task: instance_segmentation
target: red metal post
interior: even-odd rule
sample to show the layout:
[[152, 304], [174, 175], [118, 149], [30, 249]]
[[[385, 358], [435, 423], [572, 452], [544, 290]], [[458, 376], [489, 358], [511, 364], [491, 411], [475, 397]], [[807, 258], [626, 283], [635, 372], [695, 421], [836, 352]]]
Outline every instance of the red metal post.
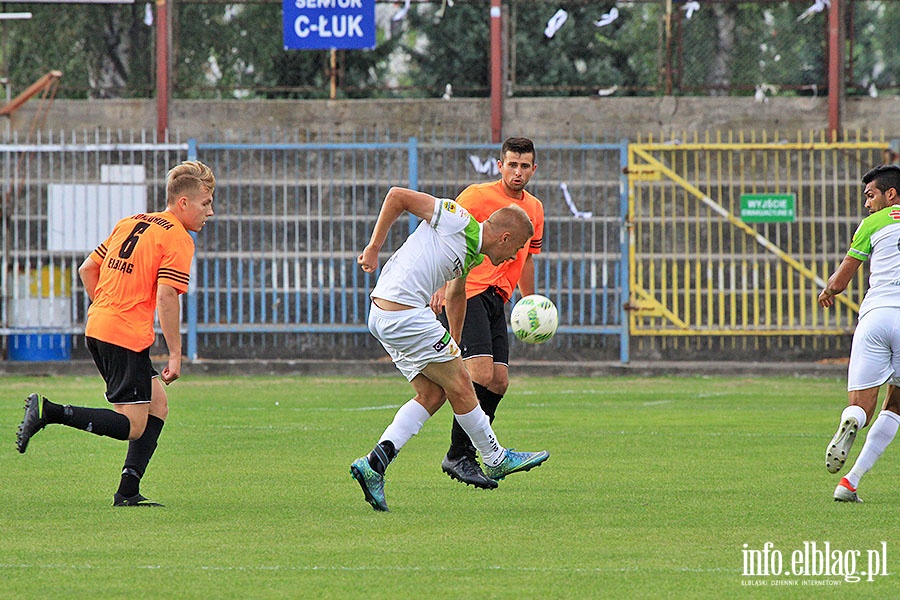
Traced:
[[828, 125], [830, 141], [837, 141], [840, 135], [841, 123], [841, 110], [844, 91], [842, 72], [844, 49], [843, 21], [842, 16], [843, 0], [831, 0], [828, 15], [828, 90]]
[[503, 69], [502, 56], [501, 0], [491, 0], [490, 13], [490, 47], [491, 81], [490, 93], [491, 97], [491, 137], [493, 143], [500, 143], [502, 134], [503, 81], [502, 76]]
[[156, 78], [157, 100], [157, 140], [164, 141], [168, 127], [168, 108], [170, 92], [169, 79], [169, 20], [167, 0], [156, 0], [156, 18], [157, 22], [156, 49]]

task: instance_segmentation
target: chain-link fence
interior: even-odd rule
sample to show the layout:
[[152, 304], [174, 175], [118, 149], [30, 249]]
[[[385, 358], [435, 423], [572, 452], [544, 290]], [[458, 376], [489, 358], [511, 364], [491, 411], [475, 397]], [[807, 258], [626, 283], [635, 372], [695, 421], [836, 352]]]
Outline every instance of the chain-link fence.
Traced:
[[[501, 14], [505, 93], [510, 96], [683, 95], [821, 95], [827, 93], [829, 0], [636, 0], [615, 2], [591, 0], [503, 0]], [[172, 19], [171, 85], [175, 98], [342, 98], [487, 96], [490, 92], [490, 0], [375, 0], [376, 46], [370, 50], [284, 50], [282, 0], [181, 0], [169, 3]], [[50, 5], [29, 6], [34, 18], [27, 21], [0, 21], [0, 71], [14, 91], [22, 90], [50, 69], [64, 71], [59, 97], [154, 97], [156, 89], [155, 13], [149, 2], [123, 6], [66, 4], [65, 11]], [[845, 92], [850, 95], [896, 94], [900, 88], [900, 47], [890, 34], [900, 28], [900, 0], [830, 0], [841, 3], [846, 44], [843, 68]]]

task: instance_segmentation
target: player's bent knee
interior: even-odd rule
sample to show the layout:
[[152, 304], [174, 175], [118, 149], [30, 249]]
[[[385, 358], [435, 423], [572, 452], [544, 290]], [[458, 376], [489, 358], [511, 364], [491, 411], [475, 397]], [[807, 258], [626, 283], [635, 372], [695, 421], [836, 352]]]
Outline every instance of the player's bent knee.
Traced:
[[464, 396], [449, 396], [448, 399], [452, 407], [455, 414], [466, 414], [478, 407], [478, 403], [473, 393], [472, 397]]
[[472, 381], [477, 383], [485, 387], [491, 387], [494, 382], [494, 375], [492, 370], [486, 370], [472, 369], [468, 371]]
[[139, 439], [143, 434], [147, 423], [149, 412], [149, 404], [137, 404], [135, 405], [116, 405], [115, 410], [127, 418], [130, 426], [128, 437], [129, 441]]
[[478, 401], [471, 383], [467, 378], [451, 389], [446, 389], [447, 396], [456, 413], [466, 413], [471, 411], [478, 405]]
[[133, 441], [139, 439], [143, 434], [146, 427], [146, 421], [142, 424], [137, 424], [131, 421], [131, 428], [130, 426], [128, 441]]
[[437, 411], [443, 404], [446, 398], [446, 395], [442, 389], [438, 388], [439, 391], [435, 393], [418, 393], [414, 399], [425, 408], [431, 416], [437, 412]]
[[466, 394], [471, 394], [474, 398], [474, 390], [472, 386], [472, 379], [463, 371], [451, 379], [448, 387], [444, 388], [448, 396], [458, 396]]

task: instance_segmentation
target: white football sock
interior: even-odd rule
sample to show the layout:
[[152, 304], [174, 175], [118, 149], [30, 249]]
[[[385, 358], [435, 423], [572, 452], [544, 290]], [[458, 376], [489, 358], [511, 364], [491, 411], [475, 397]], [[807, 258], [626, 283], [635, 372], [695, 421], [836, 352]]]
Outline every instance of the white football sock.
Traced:
[[402, 406], [398, 410], [392, 422], [386, 429], [379, 440], [379, 443], [386, 440], [391, 441], [394, 446], [395, 450], [399, 451], [405, 444], [409, 440], [420, 431], [424, 424], [431, 416], [427, 410], [418, 402], [413, 398]]
[[850, 417], [853, 417], [857, 419], [859, 425], [859, 429], [861, 429], [865, 426], [867, 421], [866, 412], [860, 406], [854, 405], [848, 405], [843, 411], [841, 415], [841, 421], [842, 423]]
[[454, 414], [456, 420], [467, 434], [484, 461], [486, 465], [495, 466], [501, 462], [506, 449], [499, 444], [493, 431], [488, 417], [480, 406], [476, 406], [473, 410], [465, 414]]
[[846, 477], [852, 487], [856, 488], [862, 476], [871, 469], [894, 438], [900, 426], [900, 415], [886, 410], [882, 410], [868, 432], [864, 446], [853, 467]]

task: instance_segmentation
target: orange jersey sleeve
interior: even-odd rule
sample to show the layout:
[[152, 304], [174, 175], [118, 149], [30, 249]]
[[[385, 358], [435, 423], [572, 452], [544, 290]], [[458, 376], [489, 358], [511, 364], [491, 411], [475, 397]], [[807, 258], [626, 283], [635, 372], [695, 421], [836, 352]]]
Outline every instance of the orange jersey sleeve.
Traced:
[[181, 293], [187, 292], [194, 249], [193, 239], [183, 226], [170, 212], [133, 215], [119, 221], [108, 238], [91, 253], [90, 258], [100, 266], [100, 274], [93, 301], [89, 308], [85, 335], [136, 351], [142, 351], [153, 344], [156, 336], [153, 329], [159, 283], [171, 286]]
[[514, 260], [508, 261], [499, 266], [495, 266], [487, 260], [469, 272], [466, 283], [466, 295], [469, 299], [494, 285], [502, 291], [508, 300], [517, 286], [528, 255], [540, 253], [542, 248], [544, 223], [543, 205], [536, 197], [524, 190], [520, 201], [509, 197], [503, 192], [502, 181], [469, 185], [455, 200], [470, 212], [479, 222], [484, 222], [494, 211], [513, 203], [526, 211], [534, 227], [534, 235], [517, 254]]

